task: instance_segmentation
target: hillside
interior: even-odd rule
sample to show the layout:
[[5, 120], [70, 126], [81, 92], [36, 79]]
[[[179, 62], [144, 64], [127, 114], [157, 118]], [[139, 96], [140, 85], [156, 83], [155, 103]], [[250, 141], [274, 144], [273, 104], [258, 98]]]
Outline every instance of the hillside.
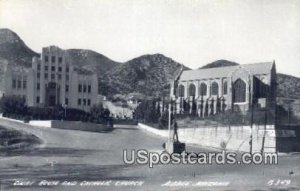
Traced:
[[23, 65], [27, 66], [31, 66], [32, 57], [34, 56], [38, 56], [38, 54], [33, 51], [21, 40], [17, 34], [12, 31], [8, 29], [0, 29], [0, 59], [0, 63], [4, 63], [1, 61], [5, 60], [9, 62], [11, 64]]
[[27, 46], [18, 36], [17, 34], [8, 29], [0, 29], [0, 89], [2, 89], [3, 78], [4, 68], [5, 70], [7, 64], [14, 65], [22, 65], [28, 67], [32, 66], [31, 65], [32, 57], [39, 55], [33, 51], [29, 48]]
[[278, 73], [277, 76], [277, 82], [278, 86], [277, 93], [277, 97], [282, 97], [296, 99], [300, 99], [300, 78], [284, 74]]
[[218, 67], [233, 66], [238, 65], [240, 64], [231, 61], [225, 60], [217, 60], [213, 62], [205, 65], [199, 68], [199, 69], [212, 68]]
[[[107, 73], [107, 77], [109, 86], [112, 87], [114, 92], [125, 93], [135, 92], [139, 92], [144, 94], [153, 96], [159, 94], [160, 90], [168, 83], [170, 79], [174, 78], [176, 73], [180, 71], [181, 65], [175, 61], [161, 54], [154, 54], [152, 55], [144, 55], [137, 58], [131, 60], [123, 64], [118, 66], [111, 70]], [[185, 69], [189, 69], [186, 66]]]
[[114, 61], [101, 54], [91, 50], [79, 49], [68, 49], [67, 51], [70, 57], [72, 63], [74, 63], [77, 67], [84, 68], [91, 71], [95, 71], [98, 73], [99, 77], [103, 76], [107, 71], [120, 64], [120, 63]]

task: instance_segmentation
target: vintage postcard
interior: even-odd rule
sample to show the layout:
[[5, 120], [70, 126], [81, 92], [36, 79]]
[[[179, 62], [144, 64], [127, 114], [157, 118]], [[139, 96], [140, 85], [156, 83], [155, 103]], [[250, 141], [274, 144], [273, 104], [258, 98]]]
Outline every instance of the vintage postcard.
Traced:
[[195, 190], [300, 190], [300, 0], [294, 0], [83, 0], [0, 0], [0, 190]]

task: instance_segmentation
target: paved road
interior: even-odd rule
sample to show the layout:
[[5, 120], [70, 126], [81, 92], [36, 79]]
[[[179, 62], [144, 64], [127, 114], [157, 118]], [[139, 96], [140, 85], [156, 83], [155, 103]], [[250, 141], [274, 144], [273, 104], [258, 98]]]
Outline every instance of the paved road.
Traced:
[[[204, 189], [209, 190], [271, 190], [284, 189], [282, 190], [300, 189], [300, 155], [284, 156], [279, 157], [279, 165], [198, 165], [158, 165], [151, 169], [146, 165], [125, 165], [123, 161], [123, 150], [140, 149], [162, 152], [162, 144], [165, 140], [131, 126], [119, 126], [113, 132], [103, 133], [98, 133], [42, 128], [23, 128], [21, 130], [34, 134], [43, 140], [44, 142], [39, 148], [21, 153], [17, 153], [4, 157], [0, 157], [0, 190], [71, 190], [130, 190], [134, 189], [141, 190], [200, 190]], [[84, 181], [106, 181], [112, 181], [110, 186], [79, 186], [78, 184]], [[196, 186], [197, 183], [216, 182], [229, 182], [229, 186], [212, 187]], [[193, 181], [186, 183], [190, 186], [166, 186], [167, 181]], [[291, 182], [289, 186], [278, 185], [268, 186], [269, 180], [279, 181], [290, 180]], [[51, 181], [59, 181], [59, 186], [40, 186], [37, 184], [44, 180]], [[32, 186], [12, 186], [18, 180], [26, 180], [34, 182]], [[116, 186], [116, 184], [120, 184], [130, 183], [125, 181], [140, 181], [144, 182], [142, 186]], [[65, 181], [77, 181], [77, 186], [62, 186], [61, 183]], [[198, 152], [207, 150], [195, 147], [188, 147], [188, 151], [194, 151]]]

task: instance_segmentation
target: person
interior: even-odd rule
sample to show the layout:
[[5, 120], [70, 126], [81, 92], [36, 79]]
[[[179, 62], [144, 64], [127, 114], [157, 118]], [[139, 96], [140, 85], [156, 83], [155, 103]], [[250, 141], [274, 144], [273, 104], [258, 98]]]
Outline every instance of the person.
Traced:
[[173, 133], [173, 138], [174, 142], [178, 142], [179, 141], [178, 138], [178, 126], [176, 120], [173, 124], [174, 134]]

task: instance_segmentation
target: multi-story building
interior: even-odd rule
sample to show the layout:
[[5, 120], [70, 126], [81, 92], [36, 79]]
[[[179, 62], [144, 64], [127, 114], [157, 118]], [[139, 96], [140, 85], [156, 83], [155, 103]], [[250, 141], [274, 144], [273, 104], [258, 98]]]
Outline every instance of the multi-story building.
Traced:
[[191, 114], [193, 108], [192, 104], [194, 104], [195, 111], [198, 116], [203, 117], [216, 114], [230, 109], [244, 112], [248, 111], [253, 104], [262, 108], [267, 108], [275, 112], [276, 100], [276, 71], [275, 62], [268, 62], [264, 63], [249, 64], [212, 68], [193, 70], [189, 70], [181, 71], [174, 83], [171, 83], [171, 97], [176, 100], [176, 113], [182, 113], [184, 109], [183, 103], [188, 106], [189, 111]]
[[98, 81], [97, 74], [91, 71], [76, 67], [76, 63], [72, 63], [67, 51], [61, 49], [55, 46], [50, 46], [42, 49], [41, 57], [34, 57], [32, 61], [32, 67], [28, 68], [20, 66], [7, 66], [4, 77], [4, 95], [15, 95], [24, 97], [28, 106], [51, 107], [57, 105], [61, 105], [65, 107], [85, 110], [89, 110], [91, 106], [97, 103], [98, 87]]

